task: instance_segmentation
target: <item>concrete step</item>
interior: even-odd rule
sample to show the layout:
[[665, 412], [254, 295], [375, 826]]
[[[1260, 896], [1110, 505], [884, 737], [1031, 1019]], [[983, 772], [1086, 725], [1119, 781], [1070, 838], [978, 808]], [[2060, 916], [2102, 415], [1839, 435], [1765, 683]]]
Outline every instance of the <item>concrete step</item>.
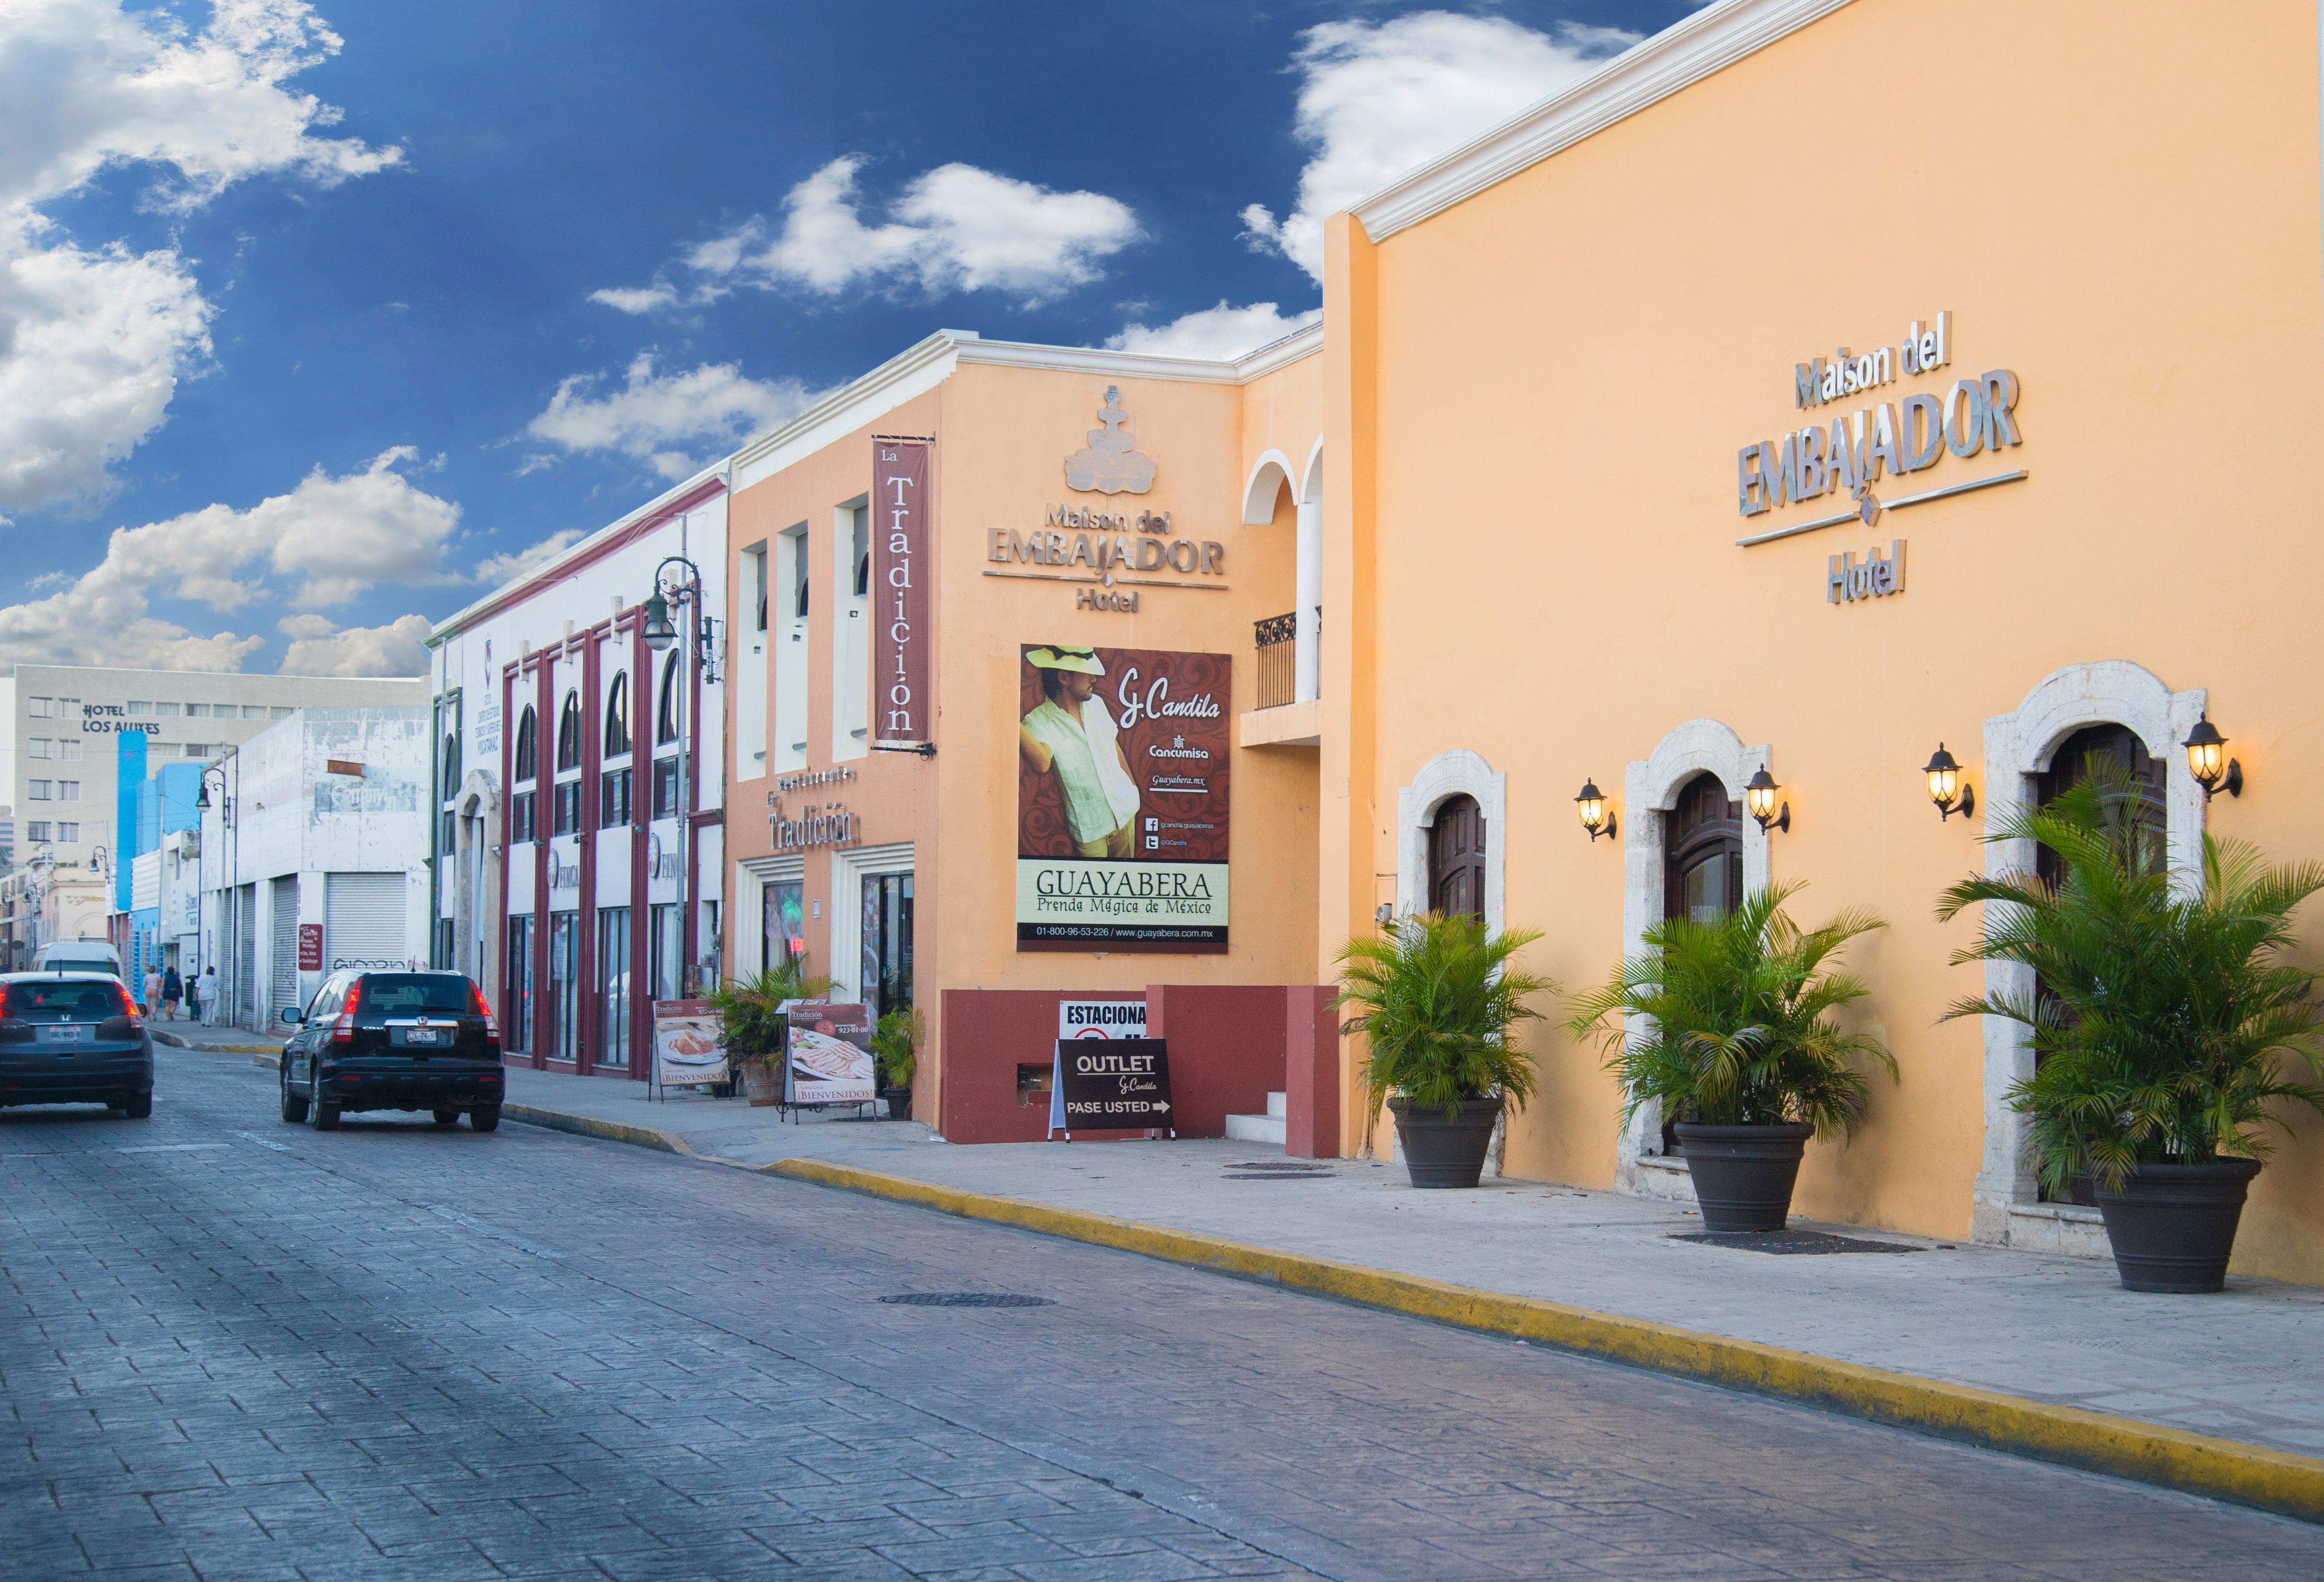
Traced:
[[1287, 1094], [1282, 1091], [1272, 1091], [1268, 1094], [1267, 1114], [1270, 1118], [1283, 1118], [1287, 1116]]
[[1278, 1113], [1268, 1115], [1230, 1115], [1226, 1117], [1226, 1136], [1231, 1139], [1269, 1144], [1281, 1147], [1287, 1143], [1287, 1120]]

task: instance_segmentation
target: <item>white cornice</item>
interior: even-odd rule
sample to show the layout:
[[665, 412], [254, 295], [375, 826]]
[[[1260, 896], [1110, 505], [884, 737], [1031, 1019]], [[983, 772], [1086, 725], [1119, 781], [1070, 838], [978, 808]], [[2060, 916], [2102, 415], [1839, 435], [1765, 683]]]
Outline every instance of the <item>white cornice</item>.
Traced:
[[1234, 365], [1240, 378], [1246, 381], [1257, 378], [1323, 350], [1323, 327], [1320, 318], [1315, 322], [1291, 333], [1236, 360]]
[[746, 442], [733, 456], [733, 487], [738, 492], [942, 382], [952, 372], [959, 348], [979, 343], [974, 332], [940, 329], [828, 395], [810, 408], [763, 435]]
[[1130, 378], [1155, 378], [1212, 383], [1241, 383], [1321, 348], [1321, 323], [1293, 333], [1241, 357], [1225, 360], [1167, 356], [1113, 350], [980, 340], [961, 345], [957, 359], [964, 363], [984, 363]]
[[1849, 0], [1722, 0], [1633, 47], [1578, 84], [1354, 206], [1352, 211], [1375, 243], [1413, 225], [1757, 51], [1848, 4]]

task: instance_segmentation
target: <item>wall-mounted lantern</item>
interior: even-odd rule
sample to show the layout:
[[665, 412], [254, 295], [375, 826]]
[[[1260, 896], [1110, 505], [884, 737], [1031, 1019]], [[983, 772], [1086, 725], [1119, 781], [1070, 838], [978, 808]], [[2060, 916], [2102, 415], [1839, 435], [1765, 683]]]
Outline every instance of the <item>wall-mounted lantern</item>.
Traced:
[[1961, 781], [1959, 765], [1941, 742], [1925, 767], [1926, 782], [1929, 795], [1941, 814], [1941, 820], [1948, 819], [1952, 812], [1959, 811], [1966, 815], [1975, 812], [1974, 789]]
[[1787, 800], [1777, 813], [1778, 786], [1764, 765], [1745, 786], [1745, 802], [1747, 810], [1764, 832], [1775, 828], [1789, 832], [1791, 817]]
[[1581, 823], [1593, 842], [1601, 835], [1614, 835], [1617, 832], [1617, 822], [1603, 796], [1593, 781], [1587, 780], [1575, 800]]
[[2199, 717], [2199, 722], [2184, 742], [2192, 775], [2203, 790], [2207, 803], [2222, 788], [2239, 798], [2244, 778], [2239, 761], [2226, 756], [2226, 739], [2209, 722], [2207, 713]]

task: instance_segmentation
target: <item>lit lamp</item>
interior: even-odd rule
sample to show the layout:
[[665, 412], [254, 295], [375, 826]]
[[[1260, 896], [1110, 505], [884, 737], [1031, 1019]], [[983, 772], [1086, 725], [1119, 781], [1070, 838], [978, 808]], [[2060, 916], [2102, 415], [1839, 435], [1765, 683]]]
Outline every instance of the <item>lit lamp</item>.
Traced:
[[1592, 781], [1586, 780], [1575, 800], [1582, 826], [1588, 832], [1592, 842], [1601, 835], [1613, 835], [1617, 831], [1617, 822], [1608, 807], [1603, 795]]
[[1939, 748], [1924, 768], [1929, 796], [1940, 812], [1941, 820], [1948, 819], [1952, 812], [1959, 811], [1966, 815], [1975, 811], [1974, 789], [1960, 782], [1959, 765], [1941, 741]]
[[1778, 786], [1764, 765], [1745, 786], [1745, 802], [1747, 810], [1764, 832], [1778, 827], [1787, 832], [1790, 826], [1790, 814], [1787, 800], [1782, 804], [1781, 812], [1777, 812]]
[[2199, 722], [2184, 742], [2192, 775], [2203, 790], [2207, 803], [2222, 788], [2238, 797], [2244, 783], [2239, 761], [2226, 757], [2226, 739], [2209, 722], [2207, 713], [2199, 717]]

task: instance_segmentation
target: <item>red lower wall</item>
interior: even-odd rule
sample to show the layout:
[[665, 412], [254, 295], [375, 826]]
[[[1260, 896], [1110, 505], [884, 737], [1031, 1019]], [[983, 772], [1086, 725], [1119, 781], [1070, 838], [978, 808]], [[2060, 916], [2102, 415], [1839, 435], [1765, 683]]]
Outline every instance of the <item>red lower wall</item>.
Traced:
[[[1312, 1011], [1319, 990], [1310, 986], [1155, 986], [1146, 992], [1148, 1035], [1168, 1040], [1173, 1097], [1181, 1136], [1222, 1137], [1227, 1114], [1265, 1112], [1268, 1092], [1286, 1090], [1286, 1072], [1294, 1063], [1301, 1068], [1304, 1104], [1295, 1100], [1293, 1131], [1312, 1149], [1322, 1140], [1312, 1120], [1302, 1129], [1300, 1110], [1309, 1105], [1329, 1114], [1329, 1152], [1337, 1153], [1337, 1028]], [[1056, 990], [946, 989], [942, 993], [944, 1081], [937, 1130], [954, 1144], [1040, 1141], [1047, 1136], [1047, 1094], [1035, 1093], [1029, 1104], [1019, 1101], [1018, 1067], [1048, 1067], [1053, 1056], [1060, 1000], [1118, 997]], [[1076, 1141], [1141, 1136], [1143, 1133], [1076, 1133]], [[1317, 1079], [1327, 1071], [1333, 1086], [1327, 1095], [1315, 1094]], [[1317, 1045], [1327, 1035], [1331, 1059], [1319, 1060]], [[1310, 1030], [1302, 1049], [1292, 1051], [1302, 1027]]]

